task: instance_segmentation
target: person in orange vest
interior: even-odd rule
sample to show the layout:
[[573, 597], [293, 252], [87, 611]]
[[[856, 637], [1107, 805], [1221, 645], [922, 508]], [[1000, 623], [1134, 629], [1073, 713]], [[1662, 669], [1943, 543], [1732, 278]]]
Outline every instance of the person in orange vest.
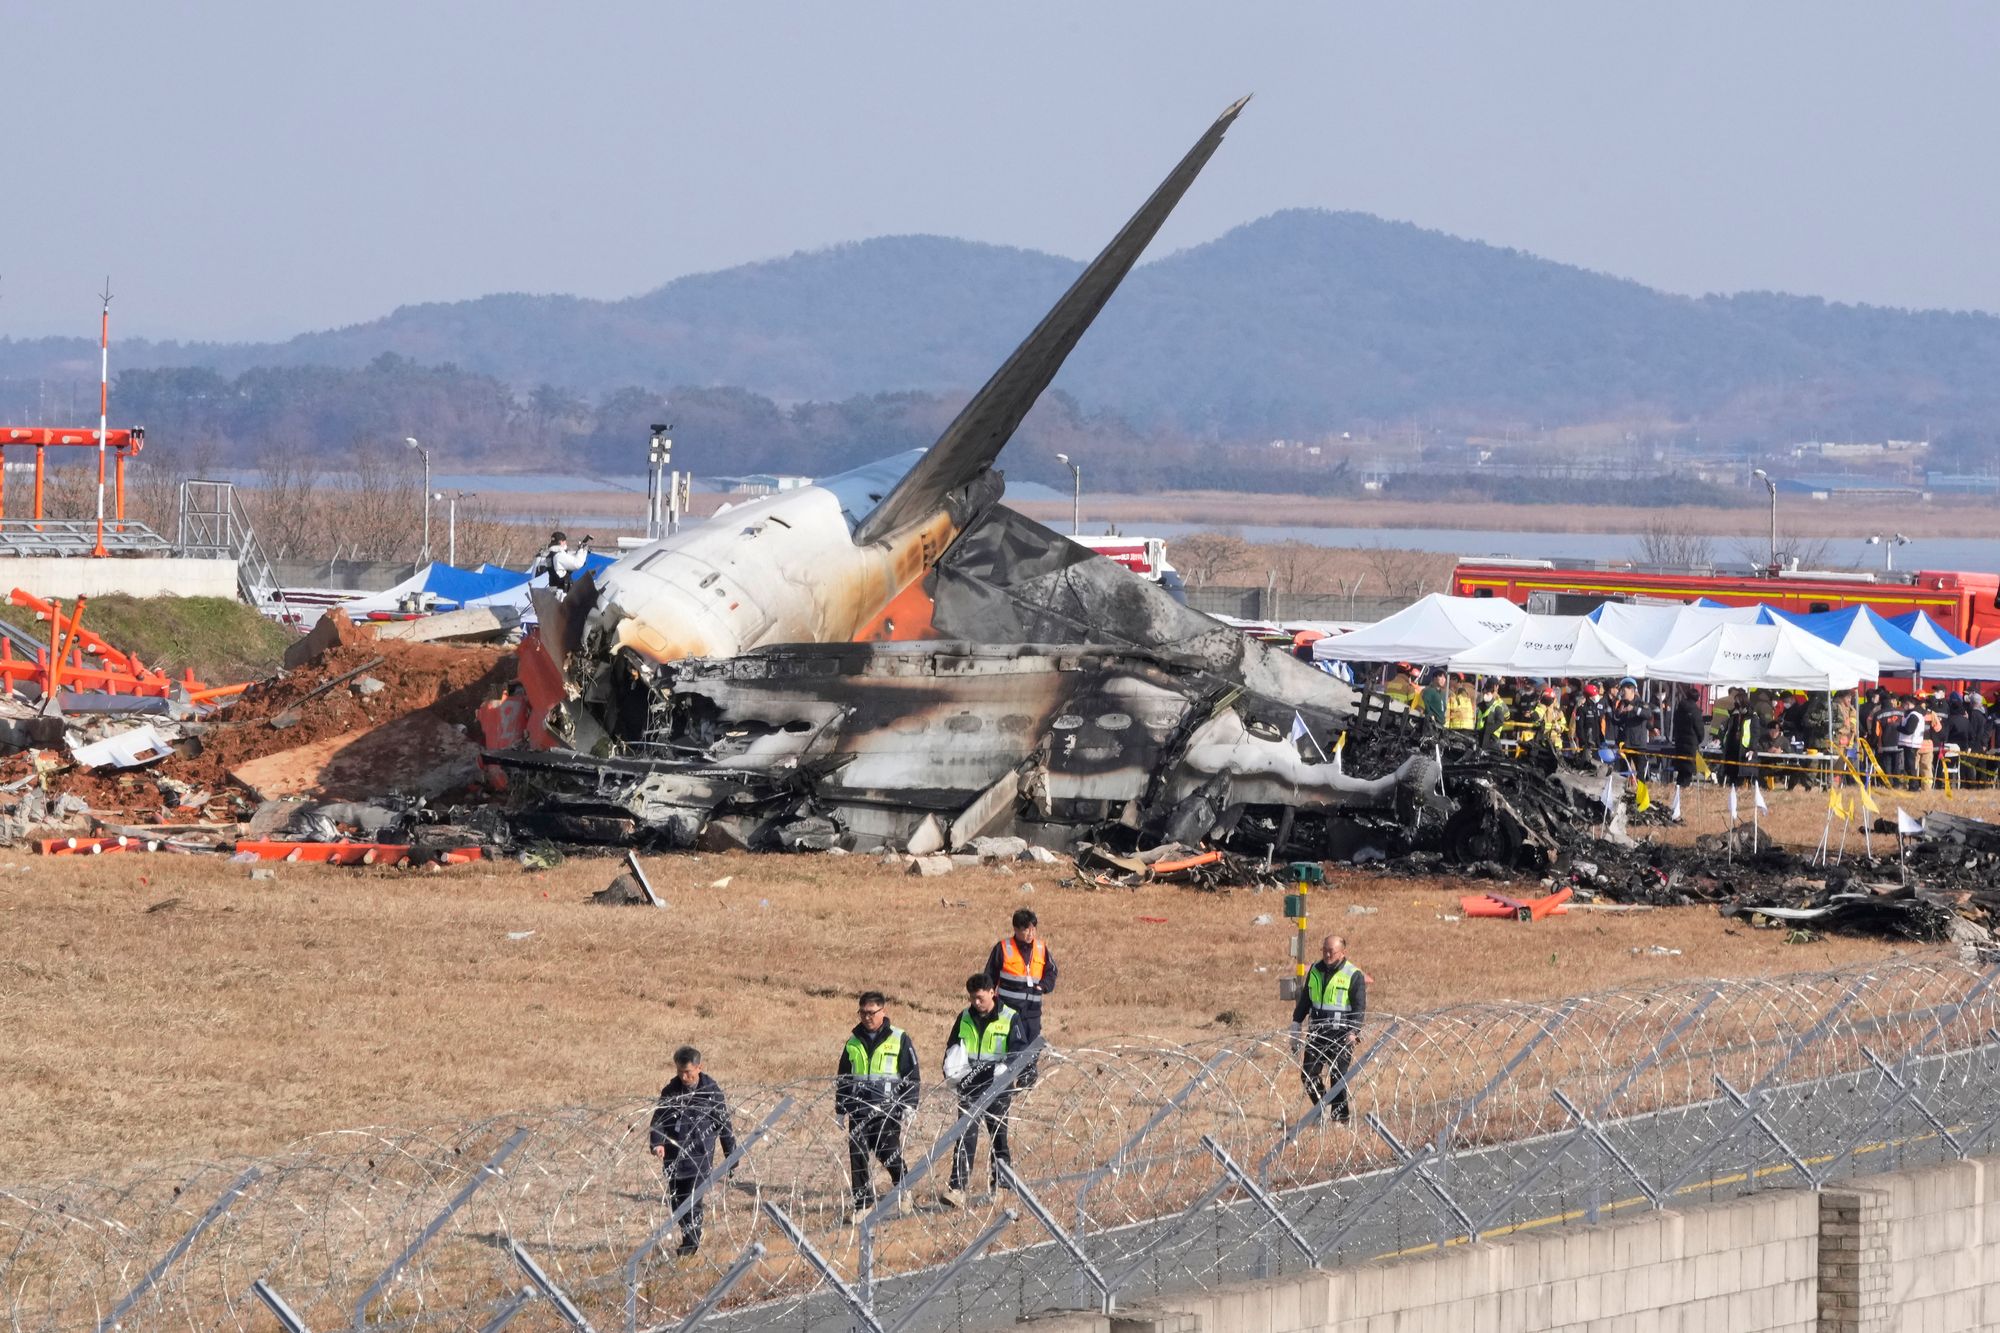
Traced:
[[[1040, 1036], [1044, 996], [1054, 991], [1057, 981], [1057, 967], [1052, 955], [1040, 939], [1037, 913], [1025, 907], [1017, 910], [1012, 917], [1013, 934], [998, 941], [990, 953], [984, 971], [992, 980], [1001, 1003], [1016, 1011], [1017, 1050]], [[1038, 1076], [1037, 1061], [1031, 1060], [1014, 1082], [1018, 1091], [1031, 1087]]]

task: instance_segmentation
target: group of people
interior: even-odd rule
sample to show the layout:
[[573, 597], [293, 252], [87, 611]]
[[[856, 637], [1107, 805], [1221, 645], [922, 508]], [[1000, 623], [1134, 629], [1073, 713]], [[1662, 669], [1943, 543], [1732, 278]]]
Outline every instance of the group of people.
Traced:
[[1974, 781], [1991, 783], [1996, 777], [1995, 752], [2000, 749], [2000, 708], [1992, 707], [1977, 689], [1963, 694], [1936, 687], [1931, 692], [1899, 695], [1878, 686], [1859, 707], [1857, 721], [1860, 734], [1867, 738], [1886, 775], [1929, 789], [1945, 777], [1947, 756], [1955, 751], [1964, 757], [1961, 775]]
[[[1696, 757], [1711, 740], [1719, 747], [1724, 783], [1754, 781], [1761, 771], [1757, 756], [1815, 751], [1849, 757], [1858, 773], [1868, 766], [1863, 741], [1888, 778], [1927, 788], [1943, 778], [1948, 754], [1962, 754], [1962, 776], [1976, 782], [2000, 779], [2000, 709], [1975, 690], [1959, 693], [1939, 688], [1902, 695], [1878, 686], [1863, 699], [1854, 690], [1819, 693], [1738, 688], [1717, 694], [1708, 713], [1698, 686], [1673, 685], [1649, 699], [1633, 677], [1602, 687], [1593, 681], [1479, 681], [1432, 671], [1419, 682], [1407, 666], [1397, 666], [1383, 688], [1442, 729], [1469, 733], [1485, 749], [1513, 741], [1653, 779], [1690, 783], [1697, 773]], [[1804, 782], [1804, 772], [1780, 765], [1788, 783]]]
[[[1033, 1046], [1041, 1031], [1045, 997], [1057, 988], [1057, 966], [1031, 909], [1014, 912], [1011, 933], [993, 945], [983, 969], [965, 980], [966, 1003], [946, 1030], [942, 1074], [955, 1091], [961, 1114], [980, 1106], [979, 1116], [955, 1144], [948, 1182], [938, 1196], [946, 1206], [963, 1208], [982, 1129], [989, 1138], [988, 1179], [995, 1193], [1004, 1185], [999, 1164], [1012, 1162], [1008, 1119], [1013, 1096], [1034, 1086], [1038, 1071]], [[851, 1219], [858, 1220], [878, 1203], [872, 1168], [879, 1163], [893, 1187], [904, 1178], [903, 1134], [922, 1092], [922, 1068], [913, 1039], [889, 1019], [887, 996], [871, 989], [858, 995], [856, 1023], [843, 1042], [835, 1069], [835, 1113], [846, 1129]], [[736, 1149], [726, 1097], [714, 1079], [703, 1071], [701, 1052], [687, 1045], [674, 1052], [675, 1077], [662, 1089], [652, 1117], [649, 1142], [665, 1173], [670, 1204], [677, 1212], [690, 1203], [696, 1185], [712, 1171], [718, 1142], [727, 1158]], [[704, 1204], [695, 1198], [682, 1219], [678, 1256], [695, 1255], [701, 1242]], [[995, 1082], [1012, 1073], [1005, 1090], [989, 1098]], [[904, 1212], [913, 1206], [907, 1191], [897, 1201]]]
[[[981, 1131], [989, 1138], [988, 1179], [992, 1194], [1006, 1187], [999, 1164], [1013, 1162], [1008, 1123], [1012, 1099], [1037, 1083], [1036, 1039], [1041, 1035], [1045, 997], [1056, 989], [1057, 969], [1032, 909], [1014, 912], [1011, 933], [994, 944], [984, 968], [965, 981], [966, 1003], [946, 1029], [942, 1073], [956, 1094], [960, 1115], [977, 1108], [980, 1113], [954, 1146], [949, 1178], [937, 1197], [946, 1207], [965, 1208]], [[894, 1189], [905, 1177], [904, 1134], [921, 1096], [922, 1065], [909, 1033], [889, 1020], [887, 996], [871, 989], [858, 995], [856, 1022], [844, 1041], [835, 1068], [835, 1115], [845, 1126], [849, 1180], [848, 1218], [857, 1222], [878, 1204], [874, 1168], [880, 1166]], [[665, 1174], [670, 1205], [677, 1212], [685, 1207], [677, 1256], [693, 1256], [701, 1244], [704, 1207], [693, 1191], [714, 1168], [718, 1143], [727, 1159], [737, 1149], [725, 1093], [703, 1068], [701, 1051], [685, 1045], [674, 1052], [675, 1076], [661, 1091], [651, 1121], [649, 1143]], [[1348, 958], [1345, 938], [1329, 934], [1299, 987], [1292, 1015], [1292, 1037], [1307, 1098], [1332, 1123], [1350, 1120], [1347, 1083], [1355, 1041], [1367, 1013], [1367, 976]], [[907, 1190], [897, 1196], [898, 1211], [909, 1212], [914, 1205]], [[1012, 1082], [995, 1097], [987, 1094], [1012, 1070]]]

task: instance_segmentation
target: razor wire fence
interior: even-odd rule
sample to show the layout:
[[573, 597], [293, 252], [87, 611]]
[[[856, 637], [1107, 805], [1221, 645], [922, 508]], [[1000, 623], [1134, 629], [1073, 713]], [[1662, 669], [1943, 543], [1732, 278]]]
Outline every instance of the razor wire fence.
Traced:
[[546, 1111], [431, 1132], [348, 1131], [317, 1136], [272, 1159], [49, 1187], [0, 1189], [0, 1306], [11, 1329], [488, 1328], [734, 1328], [914, 1330], [987, 1328], [1053, 1308], [1108, 1308], [1226, 1281], [1424, 1250], [1478, 1237], [1988, 1151], [2000, 1112], [2000, 972], [1928, 954], [1866, 968], [1371, 1016], [1348, 1071], [1351, 1121], [1310, 1100], [1287, 1032], [1176, 1046], [1144, 1039], [1044, 1051], [1033, 1087], [1007, 1090], [1015, 1155], [997, 1190], [988, 1192], [984, 1147], [963, 1208], [939, 1199], [964, 1109], [947, 1089], [929, 1086], [904, 1135], [910, 1172], [863, 1217], [851, 1218], [846, 1132], [835, 1117], [832, 1080], [729, 1088], [739, 1149], [704, 1181], [701, 1251], [678, 1257], [679, 1223], [647, 1141], [653, 1101]]

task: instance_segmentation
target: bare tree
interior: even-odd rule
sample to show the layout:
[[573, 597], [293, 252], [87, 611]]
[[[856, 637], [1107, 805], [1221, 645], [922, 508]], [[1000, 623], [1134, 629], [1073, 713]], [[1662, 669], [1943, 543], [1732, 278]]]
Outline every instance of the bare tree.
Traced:
[[1203, 531], [1172, 539], [1169, 551], [1169, 560], [1195, 588], [1205, 587], [1225, 572], [1243, 566], [1250, 554], [1249, 544], [1240, 536], [1226, 531]]
[[1646, 564], [1690, 568], [1704, 568], [1714, 565], [1715, 545], [1713, 538], [1696, 530], [1692, 523], [1685, 520], [1674, 522], [1662, 519], [1649, 523], [1639, 536], [1639, 560]]
[[1318, 590], [1324, 583], [1328, 554], [1325, 549], [1310, 543], [1292, 539], [1264, 548], [1269, 568], [1280, 590], [1290, 593]]
[[1385, 548], [1378, 545], [1369, 549], [1366, 559], [1368, 568], [1382, 588], [1384, 597], [1414, 599], [1422, 595], [1435, 561], [1416, 558], [1412, 552]]
[[[1834, 557], [1830, 539], [1805, 537], [1798, 534], [1781, 532], [1776, 550], [1777, 562], [1781, 568], [1824, 569], [1831, 567]], [[1768, 541], [1747, 539], [1738, 543], [1737, 550], [1741, 558], [1754, 565], [1763, 566], [1769, 562], [1772, 553]]]

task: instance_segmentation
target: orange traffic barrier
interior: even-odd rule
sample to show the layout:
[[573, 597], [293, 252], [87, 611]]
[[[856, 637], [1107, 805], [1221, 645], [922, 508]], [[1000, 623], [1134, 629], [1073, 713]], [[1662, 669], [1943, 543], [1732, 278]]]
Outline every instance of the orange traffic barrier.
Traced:
[[1491, 893], [1463, 896], [1460, 901], [1462, 913], [1469, 918], [1511, 919], [1522, 921], [1539, 921], [1550, 915], [1562, 915], [1567, 913], [1566, 903], [1573, 897], [1573, 889], [1567, 887], [1540, 898], [1524, 900]]
[[[252, 854], [261, 860], [346, 865], [407, 865], [417, 849], [409, 844], [384, 844], [353, 842], [246, 841], [238, 841], [234, 846], [236, 855]], [[443, 864], [468, 864], [483, 859], [483, 849], [475, 846], [439, 850], [436, 859]]]

